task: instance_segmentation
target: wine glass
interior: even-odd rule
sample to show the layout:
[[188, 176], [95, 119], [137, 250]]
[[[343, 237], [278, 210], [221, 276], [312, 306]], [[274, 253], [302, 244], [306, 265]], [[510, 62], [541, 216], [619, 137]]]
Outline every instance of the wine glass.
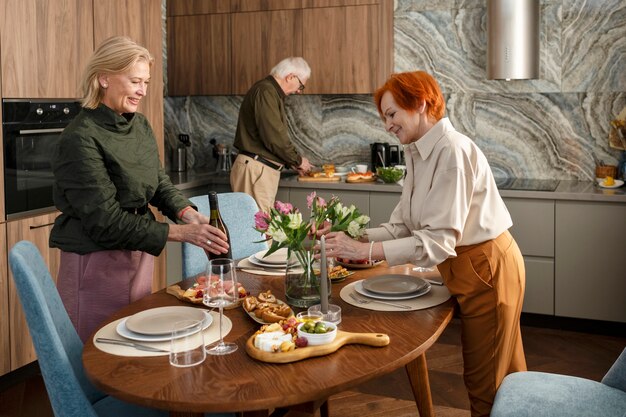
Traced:
[[222, 355], [229, 354], [237, 350], [238, 346], [234, 343], [228, 343], [224, 342], [222, 332], [223, 312], [223, 308], [236, 304], [238, 301], [237, 280], [235, 270], [235, 264], [233, 260], [228, 258], [217, 258], [209, 261], [207, 268], [208, 283], [217, 283], [208, 287], [204, 294], [203, 303], [209, 307], [214, 308], [219, 308], [219, 340], [206, 347], [206, 353], [214, 355]]

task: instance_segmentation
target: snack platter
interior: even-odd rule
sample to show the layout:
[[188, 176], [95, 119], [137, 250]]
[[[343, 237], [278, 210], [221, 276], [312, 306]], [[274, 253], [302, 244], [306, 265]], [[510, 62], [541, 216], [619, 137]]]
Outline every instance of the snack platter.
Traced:
[[337, 330], [337, 336], [332, 342], [322, 345], [299, 348], [285, 352], [268, 352], [257, 349], [254, 345], [254, 340], [256, 334], [250, 337], [246, 343], [246, 351], [248, 355], [257, 360], [270, 363], [289, 363], [305, 359], [312, 357], [321, 356], [333, 353], [346, 344], [362, 344], [377, 347], [387, 346], [390, 342], [389, 336], [382, 333], [354, 333]]
[[247, 315], [259, 324], [266, 324], [275, 323], [288, 318], [294, 316], [293, 310], [285, 303], [274, 296], [269, 289], [267, 291], [259, 293], [257, 296], [249, 296], [244, 299], [242, 306]]

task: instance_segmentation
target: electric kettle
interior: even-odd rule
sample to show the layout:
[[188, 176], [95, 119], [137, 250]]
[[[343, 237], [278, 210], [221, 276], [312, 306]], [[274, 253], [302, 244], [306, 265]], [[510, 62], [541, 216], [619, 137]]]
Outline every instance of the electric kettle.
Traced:
[[389, 143], [382, 143], [379, 142], [371, 144], [371, 163], [372, 171], [376, 171], [376, 167], [390, 166], [389, 155], [390, 151], [390, 147]]

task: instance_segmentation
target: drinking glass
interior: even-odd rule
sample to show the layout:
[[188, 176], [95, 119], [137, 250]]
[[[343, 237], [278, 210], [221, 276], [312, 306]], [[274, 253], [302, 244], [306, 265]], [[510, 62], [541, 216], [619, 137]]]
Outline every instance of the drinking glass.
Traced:
[[172, 335], [169, 358], [170, 364], [177, 367], [188, 367], [200, 364], [205, 360], [206, 356], [202, 329], [203, 325], [203, 321], [199, 320], [183, 320], [175, 323], [172, 330]]
[[232, 306], [238, 302], [238, 298], [237, 283], [235, 263], [232, 259], [226, 258], [215, 259], [210, 260], [207, 267], [207, 276], [210, 282], [216, 282], [216, 285], [208, 288], [204, 293], [203, 302], [206, 306], [219, 309], [219, 341], [207, 346], [206, 353], [214, 355], [222, 355], [229, 354], [237, 350], [237, 345], [234, 343], [228, 343], [224, 342], [222, 333], [223, 311], [224, 307]]

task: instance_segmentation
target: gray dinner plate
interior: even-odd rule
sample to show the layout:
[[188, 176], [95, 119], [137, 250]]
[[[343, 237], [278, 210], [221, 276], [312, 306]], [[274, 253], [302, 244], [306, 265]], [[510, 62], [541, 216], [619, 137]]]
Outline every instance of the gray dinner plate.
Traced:
[[428, 286], [427, 282], [421, 278], [409, 275], [395, 274], [390, 274], [386, 275], [382, 275], [374, 278], [367, 279], [363, 281], [363, 288], [370, 292], [385, 295], [390, 295], [394, 296], [401, 295], [406, 295], [418, 292]]

